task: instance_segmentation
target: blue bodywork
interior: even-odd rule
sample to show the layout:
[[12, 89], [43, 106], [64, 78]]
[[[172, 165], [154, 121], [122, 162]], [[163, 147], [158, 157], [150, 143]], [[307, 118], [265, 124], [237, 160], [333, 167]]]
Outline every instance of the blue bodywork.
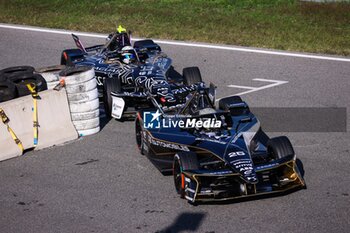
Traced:
[[[277, 159], [273, 159], [268, 149], [269, 138], [261, 129], [259, 121], [244, 102], [231, 104], [229, 110], [217, 109], [209, 100], [204, 102], [210, 104], [204, 105], [197, 102], [193, 104], [196, 95], [200, 96], [201, 100], [208, 97], [208, 91], [196, 92], [186, 104], [171, 112], [162, 111], [162, 108], [139, 111], [136, 123], [136, 137], [138, 144], [142, 151], [156, 166], [163, 173], [171, 172], [175, 173], [174, 166], [174, 155], [181, 153], [190, 153], [198, 159], [199, 167], [194, 170], [182, 170], [184, 181], [185, 198], [192, 202], [199, 200], [226, 200], [240, 197], [287, 191], [293, 188], [304, 187], [305, 183], [296, 164], [296, 156], [292, 154]], [[220, 128], [188, 127], [188, 125], [173, 122], [185, 122], [189, 119], [192, 121], [200, 119], [204, 121], [211, 118], [211, 122], [221, 122]], [[156, 111], [162, 112], [157, 121], [156, 127], [150, 127], [145, 116]], [[235, 108], [243, 106], [246, 110], [236, 115]], [[192, 106], [202, 106], [202, 109], [193, 109]]]
[[[117, 84], [120, 88], [111, 88], [119, 91], [112, 90], [113, 96], [125, 99], [129, 107], [143, 108], [147, 91], [156, 97], [158, 101], [162, 100], [164, 105], [173, 105], [182, 101], [183, 96], [192, 91], [197, 89], [198, 84], [195, 84], [187, 86], [183, 85], [182, 80], [172, 75], [170, 71], [177, 74], [172, 68], [172, 59], [162, 52], [160, 46], [151, 40], [138, 41], [134, 43], [134, 47], [131, 47], [129, 36], [127, 33], [115, 33], [110, 35], [106, 44], [102, 45], [98, 45], [86, 48], [84, 47], [77, 36], [72, 35], [78, 49], [70, 49], [62, 51], [61, 64], [67, 65], [84, 66], [92, 66], [95, 70], [95, 75], [99, 91], [99, 96], [103, 98], [106, 79], [112, 78], [117, 80]], [[134, 54], [135, 60], [127, 64], [123, 62], [123, 48], [130, 47], [130, 52]]]

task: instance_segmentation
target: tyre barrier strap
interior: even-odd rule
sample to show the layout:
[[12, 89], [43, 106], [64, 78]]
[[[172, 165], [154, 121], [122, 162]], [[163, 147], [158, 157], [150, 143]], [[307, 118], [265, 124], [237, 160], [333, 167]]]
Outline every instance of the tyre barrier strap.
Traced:
[[19, 138], [17, 137], [15, 133], [9, 125], [9, 123], [10, 119], [7, 116], [2, 108], [0, 108], [0, 116], [3, 123], [7, 128], [7, 129], [14, 141], [20, 149], [23, 154], [24, 149], [23, 145]]
[[32, 107], [33, 115], [33, 125], [34, 143], [34, 147], [37, 146], [38, 142], [38, 126], [39, 128], [38, 119], [37, 104], [37, 100], [39, 97], [39, 96], [36, 90], [36, 85], [32, 83], [31, 84], [27, 84], [27, 87], [31, 93], [31, 94], [33, 98], [33, 109]]

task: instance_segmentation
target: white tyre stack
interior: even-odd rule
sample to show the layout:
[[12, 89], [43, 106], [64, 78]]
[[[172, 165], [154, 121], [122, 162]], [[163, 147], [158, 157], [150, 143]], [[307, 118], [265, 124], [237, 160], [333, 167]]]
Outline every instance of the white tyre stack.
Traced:
[[92, 67], [79, 66], [77, 67], [68, 67], [60, 72], [60, 80], [64, 79], [65, 84], [71, 113], [72, 121], [80, 137], [89, 135], [94, 134], [100, 131], [99, 108], [99, 100], [98, 95], [97, 84], [95, 78], [94, 79], [95, 73]]
[[40, 74], [46, 81], [47, 82], [48, 90], [52, 90], [53, 88], [59, 84], [59, 80], [60, 76], [59, 75], [60, 71], [66, 68], [66, 66], [62, 65], [57, 65], [55, 66], [44, 67], [42, 68], [36, 69], [36, 72]]

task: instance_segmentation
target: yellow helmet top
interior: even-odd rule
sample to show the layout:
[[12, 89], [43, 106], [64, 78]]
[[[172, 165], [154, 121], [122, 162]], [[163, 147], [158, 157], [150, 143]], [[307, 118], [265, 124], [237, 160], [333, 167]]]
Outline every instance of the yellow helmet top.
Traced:
[[117, 29], [118, 34], [119, 33], [126, 32], [126, 30], [127, 29], [123, 28], [120, 24]]

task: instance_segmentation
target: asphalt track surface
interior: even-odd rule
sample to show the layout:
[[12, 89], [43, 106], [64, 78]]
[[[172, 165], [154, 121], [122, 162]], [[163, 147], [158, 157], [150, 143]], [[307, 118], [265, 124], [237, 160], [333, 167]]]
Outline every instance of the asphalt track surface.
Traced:
[[[138, 153], [135, 143], [133, 122], [120, 122], [101, 118], [104, 126], [100, 133], [64, 145], [33, 152], [28, 152], [22, 157], [0, 162], [0, 232], [350, 232], [350, 171], [349, 152], [350, 136], [348, 132], [329, 132], [317, 133], [303, 132], [293, 133], [289, 132], [283, 133], [291, 139], [298, 157], [303, 164], [307, 189], [298, 191], [282, 196], [233, 203], [190, 205], [176, 195], [171, 176], [164, 176], [144, 157]], [[173, 58], [175, 69], [180, 73], [185, 66], [199, 66], [204, 80], [214, 82], [218, 87], [218, 96], [222, 97], [245, 91], [227, 85], [258, 86], [264, 84], [251, 80], [256, 78], [289, 81], [282, 85], [246, 94], [241, 97], [252, 107], [345, 107], [350, 108], [350, 66], [349, 62], [252, 53], [239, 51], [161, 44], [163, 51]], [[70, 35], [55, 34], [0, 28], [0, 68], [18, 65], [30, 65], [37, 67], [59, 64], [60, 54], [63, 49], [75, 47]], [[86, 46], [104, 42], [102, 38], [81, 37]], [[282, 133], [269, 133], [271, 137]], [[349, 117], [347, 117], [347, 129], [349, 129]]]

